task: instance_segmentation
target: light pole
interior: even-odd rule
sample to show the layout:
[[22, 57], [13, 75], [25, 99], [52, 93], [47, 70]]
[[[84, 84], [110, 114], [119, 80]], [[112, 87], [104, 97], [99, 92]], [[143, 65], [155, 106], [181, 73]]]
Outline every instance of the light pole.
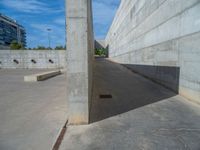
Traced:
[[51, 44], [50, 33], [52, 30], [53, 29], [47, 28], [48, 33], [48, 37], [49, 47], [50, 50], [51, 46], [50, 48]]

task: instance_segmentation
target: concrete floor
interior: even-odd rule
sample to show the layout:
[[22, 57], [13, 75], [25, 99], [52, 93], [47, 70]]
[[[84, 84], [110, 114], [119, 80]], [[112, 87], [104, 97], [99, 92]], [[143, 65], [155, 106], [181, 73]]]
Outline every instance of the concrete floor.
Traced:
[[[93, 98], [90, 119], [92, 124], [81, 126], [69, 126], [66, 133], [60, 149], [63, 150], [200, 150], [200, 106], [187, 100], [182, 97], [177, 95], [169, 90], [138, 75], [132, 72], [118, 64], [113, 63], [103, 59], [98, 59], [95, 64], [94, 77], [94, 85]], [[112, 99], [100, 99], [99, 94], [112, 94]]]
[[0, 150], [50, 150], [55, 142], [61, 129], [66, 121], [67, 117], [67, 106], [65, 82], [65, 75], [58, 76], [45, 81], [32, 83], [28, 83], [23, 81], [23, 76], [37, 73], [45, 71], [43, 70], [0, 70]]

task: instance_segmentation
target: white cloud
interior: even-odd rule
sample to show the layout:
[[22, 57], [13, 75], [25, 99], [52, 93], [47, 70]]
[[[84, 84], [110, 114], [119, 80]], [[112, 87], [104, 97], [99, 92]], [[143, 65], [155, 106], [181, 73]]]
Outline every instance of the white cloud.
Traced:
[[[27, 26], [27, 36], [28, 44], [31, 45], [35, 45], [39, 44], [42, 45], [46, 45], [48, 44], [47, 37], [47, 28], [51, 28], [52, 29], [51, 33], [52, 43], [65, 43], [65, 31], [64, 4], [64, 0], [46, 0], [47, 2], [48, 3], [44, 3], [44, 1], [40, 0], [0, 0], [0, 5], [4, 5], [7, 10], [14, 10], [17, 12], [24, 12], [22, 13], [14, 13], [17, 15], [13, 18], [19, 18], [19, 14], [23, 14], [21, 18], [18, 20], [29, 22]], [[120, 0], [93, 0], [93, 11], [94, 25], [95, 33], [96, 37], [101, 39], [105, 37], [114, 16], [118, 6]], [[57, 13], [59, 12], [63, 12], [63, 18], [60, 14], [52, 15], [52, 13]], [[51, 22], [51, 24], [47, 24], [47, 22]], [[30, 15], [28, 20], [27, 15]], [[31, 41], [35, 41], [36, 42], [31, 42]], [[23, 16], [26, 15], [26, 17]], [[46, 18], [48, 19], [43, 19]]]
[[48, 12], [46, 13], [52, 12], [56, 13], [57, 12], [61, 12], [65, 10], [59, 9], [61, 10], [56, 9], [58, 10], [49, 7], [49, 5], [45, 3], [38, 0], [1, 0], [0, 3], [5, 6], [9, 8], [15, 9], [16, 10], [20, 12], [33, 13], [37, 13]]

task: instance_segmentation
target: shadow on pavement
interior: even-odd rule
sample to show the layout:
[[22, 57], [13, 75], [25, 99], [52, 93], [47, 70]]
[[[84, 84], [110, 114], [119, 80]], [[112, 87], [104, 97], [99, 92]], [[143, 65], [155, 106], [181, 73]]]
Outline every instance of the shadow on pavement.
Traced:
[[92, 105], [91, 103], [90, 117], [90, 123], [92, 123], [100, 121], [110, 117], [122, 114], [131, 110], [139, 108], [146, 105], [161, 101], [174, 96], [177, 95], [176, 93], [139, 75], [131, 71], [125, 67], [121, 65], [102, 58], [99, 58], [95, 60], [94, 69], [93, 88]]

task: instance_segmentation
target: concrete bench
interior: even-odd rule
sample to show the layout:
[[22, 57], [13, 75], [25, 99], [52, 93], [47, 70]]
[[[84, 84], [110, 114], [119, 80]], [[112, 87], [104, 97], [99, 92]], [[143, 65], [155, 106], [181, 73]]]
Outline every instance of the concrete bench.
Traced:
[[55, 70], [57, 71], [53, 71], [45, 72], [41, 73], [32, 75], [24, 76], [24, 81], [27, 82], [33, 82], [42, 81], [53, 77], [58, 75], [62, 74], [62, 71], [60, 70]]

